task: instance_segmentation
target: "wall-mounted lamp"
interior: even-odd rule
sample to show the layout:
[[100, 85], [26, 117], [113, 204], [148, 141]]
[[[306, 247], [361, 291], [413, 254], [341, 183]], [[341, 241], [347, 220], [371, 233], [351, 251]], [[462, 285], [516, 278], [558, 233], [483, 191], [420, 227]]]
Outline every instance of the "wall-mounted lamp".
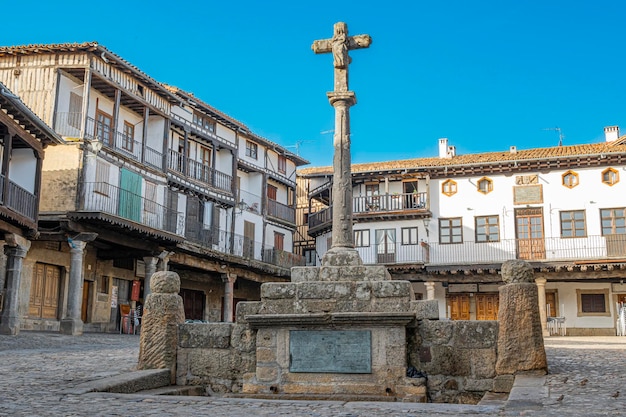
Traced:
[[[236, 211], [236, 214], [240, 214], [244, 211], [249, 209], [250, 207], [243, 199], [237, 203], [235, 207]], [[238, 213], [237, 211], [238, 209]]]

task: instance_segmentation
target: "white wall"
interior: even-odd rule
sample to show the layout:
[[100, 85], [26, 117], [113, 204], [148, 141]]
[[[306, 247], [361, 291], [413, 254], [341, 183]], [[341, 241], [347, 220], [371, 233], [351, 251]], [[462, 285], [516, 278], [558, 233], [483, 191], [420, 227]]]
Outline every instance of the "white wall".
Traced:
[[22, 149], [13, 149], [9, 165], [9, 179], [13, 182], [32, 194], [35, 194], [35, 177], [37, 162], [34, 151], [29, 148], [24, 148]]

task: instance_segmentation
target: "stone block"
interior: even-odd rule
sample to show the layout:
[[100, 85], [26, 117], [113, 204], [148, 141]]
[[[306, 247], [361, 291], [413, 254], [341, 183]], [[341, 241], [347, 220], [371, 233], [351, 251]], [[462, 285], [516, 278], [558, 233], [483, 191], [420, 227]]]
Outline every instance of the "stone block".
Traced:
[[303, 311], [309, 313], [323, 313], [334, 312], [336, 309], [336, 301], [334, 300], [308, 299], [310, 300], [300, 300], [300, 304]]
[[417, 320], [439, 320], [439, 308], [437, 300], [420, 300], [416, 301], [410, 301], [410, 311], [415, 312]]
[[471, 375], [475, 378], [493, 378], [496, 374], [495, 366], [497, 358], [495, 347], [490, 349], [478, 349], [466, 350], [467, 355], [465, 355], [470, 362], [471, 370]]
[[405, 346], [386, 346], [386, 364], [392, 366], [406, 366], [406, 350]]
[[410, 301], [410, 296], [412, 292], [412, 288], [409, 281], [374, 281], [371, 286], [372, 290], [372, 295], [377, 298], [387, 298], [402, 297], [407, 299], [407, 301]]
[[263, 301], [259, 310], [259, 314], [284, 314], [297, 313], [296, 309], [297, 307], [293, 299], [267, 299]]
[[391, 276], [387, 268], [383, 265], [367, 265], [366, 268], [364, 279], [368, 281], [380, 281], [391, 280]]
[[256, 360], [260, 367], [261, 366], [268, 362], [276, 362], [276, 353], [275, 349], [271, 348], [260, 347], [256, 349]]
[[233, 326], [233, 330], [231, 334], [231, 347], [241, 352], [254, 352], [256, 348], [256, 331], [250, 329], [245, 325], [237, 324]]
[[455, 325], [453, 321], [448, 320], [444, 321], [437, 321], [426, 320], [419, 322], [418, 327], [424, 345], [446, 345], [452, 340], [453, 330]]
[[339, 269], [339, 275], [341, 280], [352, 281], [362, 281], [366, 274], [366, 267], [362, 265], [357, 266], [347, 266]]
[[469, 377], [463, 380], [463, 389], [466, 391], [472, 391], [481, 392], [492, 391], [494, 386], [494, 379], [490, 378], [482, 379], [477, 379]]
[[340, 268], [332, 266], [322, 266], [319, 271], [318, 278], [321, 281], [340, 281]]
[[279, 370], [277, 366], [261, 366], [257, 365], [256, 372], [256, 377], [257, 381], [261, 382], [268, 383], [278, 382]]
[[515, 379], [514, 375], [497, 375], [493, 380], [493, 392], [506, 393], [510, 393]]
[[251, 301], [253, 302], [247, 301], [249, 302], [241, 302], [237, 303], [236, 310], [236, 322], [242, 324], [247, 323], [244, 316], [258, 314], [259, 310], [261, 306], [261, 302], [257, 301]]
[[314, 267], [308, 266], [310, 267], [292, 267], [291, 272], [291, 282], [295, 283], [316, 281], [318, 280], [320, 268], [318, 267]]
[[307, 282], [305, 283], [301, 283], [297, 285], [297, 294], [299, 299], [343, 299], [347, 298], [351, 295], [352, 289], [351, 283], [345, 282]]
[[469, 376], [471, 371], [469, 358], [462, 354], [463, 351], [450, 346], [439, 345], [437, 346], [431, 346], [432, 361], [428, 365], [428, 369], [427, 374], [436, 373], [453, 376]]
[[187, 324], [180, 324], [179, 329], [178, 342], [180, 347], [185, 348], [218, 348], [225, 349], [231, 346], [231, 335], [234, 324], [230, 323], [189, 323]]
[[231, 351], [226, 349], [195, 349], [189, 353], [187, 367], [187, 371], [197, 377], [225, 378], [230, 379], [234, 379], [237, 368], [233, 362], [234, 358]]
[[358, 300], [370, 300], [372, 295], [371, 283], [369, 282], [357, 282], [355, 288], [355, 298]]
[[463, 349], [476, 349], [495, 348], [497, 344], [497, 330], [498, 326], [497, 321], [453, 321], [454, 325], [453, 330], [452, 344]]
[[276, 346], [276, 336], [277, 330], [273, 329], [259, 329], [257, 332], [257, 337], [256, 341], [257, 349], [262, 347], [266, 347], [275, 348]]
[[292, 283], [265, 283], [261, 285], [261, 300], [272, 299], [293, 299], [296, 294], [296, 284]]
[[152, 293], [178, 294], [180, 291], [180, 278], [178, 274], [174, 272], [170, 271], [158, 271], [153, 274], [150, 280], [150, 289]]
[[380, 312], [407, 312], [410, 306], [410, 301], [408, 297], [396, 298], [378, 298], [371, 300], [371, 311]]

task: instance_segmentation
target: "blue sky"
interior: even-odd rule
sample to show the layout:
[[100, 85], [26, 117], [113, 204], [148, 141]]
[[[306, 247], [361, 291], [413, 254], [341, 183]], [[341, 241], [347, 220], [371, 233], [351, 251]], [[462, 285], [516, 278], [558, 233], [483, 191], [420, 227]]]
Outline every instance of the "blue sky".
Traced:
[[352, 151], [353, 162], [367, 162], [437, 155], [437, 139], [444, 136], [464, 154], [508, 149], [512, 144], [521, 149], [558, 145], [558, 133], [548, 128], [561, 127], [566, 145], [603, 141], [603, 126], [619, 125], [626, 129], [626, 114], [621, 94], [626, 89], [623, 22], [626, 3], [619, 1], [497, 1], [311, 1], [179, 1], [168, 3], [111, 0], [100, 4], [78, 1], [24, 1], [3, 3], [2, 45], [97, 41], [157, 80], [186, 90], [249, 126], [256, 133], [300, 153], [315, 166], [331, 164], [334, 114], [325, 93], [332, 89], [332, 56], [314, 54], [310, 48], [313, 40], [331, 37], [333, 22], [347, 21], [350, 34], [370, 33], [374, 41], [369, 49], [351, 52], [350, 83], [359, 103], [351, 109]]

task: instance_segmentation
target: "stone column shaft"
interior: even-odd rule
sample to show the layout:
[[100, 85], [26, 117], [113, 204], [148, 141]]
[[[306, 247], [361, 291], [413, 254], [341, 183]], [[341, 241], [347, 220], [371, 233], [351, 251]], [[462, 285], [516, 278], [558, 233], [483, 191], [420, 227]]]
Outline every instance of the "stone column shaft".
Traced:
[[0, 334], [13, 335], [18, 335], [20, 330], [19, 297], [19, 293], [23, 260], [30, 246], [30, 241], [24, 245], [12, 246], [5, 246], [5, 253], [7, 257], [6, 270], [6, 280], [7, 286], [4, 301], [4, 306], [1, 317], [0, 324]]
[[233, 322], [234, 293], [234, 284], [237, 279], [237, 274], [228, 273], [223, 275], [224, 287], [224, 322]]
[[82, 296], [83, 274], [83, 259], [84, 249], [87, 243], [83, 241], [70, 241], [70, 264], [67, 305], [67, 312], [65, 317], [61, 320], [60, 329], [60, 333], [71, 335], [81, 335], [83, 332], [83, 323], [81, 318]]
[[549, 332], [547, 326], [546, 296], [545, 287], [547, 280], [544, 278], [536, 278], [535, 281], [538, 291], [538, 299], [539, 309], [542, 331], [543, 336], [549, 336]]
[[150, 293], [151, 292], [150, 287], [150, 281], [152, 276], [157, 270], [157, 265], [159, 258], [149, 256], [151, 257], [143, 257], [145, 265], [144, 289], [144, 295], [143, 293], [144, 302], [145, 304], [145, 300]]
[[425, 282], [426, 292], [426, 299], [429, 300], [434, 300], [435, 298], [435, 282], [429, 281], [427, 282]]

